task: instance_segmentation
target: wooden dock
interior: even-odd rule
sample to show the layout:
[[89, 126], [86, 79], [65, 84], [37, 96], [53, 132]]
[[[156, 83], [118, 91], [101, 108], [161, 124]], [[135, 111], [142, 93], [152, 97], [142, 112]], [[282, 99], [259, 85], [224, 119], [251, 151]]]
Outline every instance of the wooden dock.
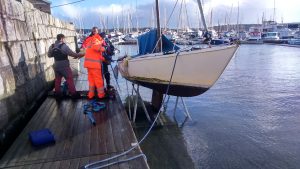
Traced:
[[[106, 100], [106, 109], [94, 114], [96, 122], [96, 127], [91, 124], [87, 116], [83, 114], [83, 105], [88, 101], [85, 99], [74, 100], [68, 99], [58, 102], [53, 98], [48, 97], [43, 103], [39, 109], [0, 161], [0, 168], [26, 169], [33, 168], [42, 169], [53, 168], [68, 169], [79, 168], [89, 163], [104, 159], [123, 152], [132, 147], [132, 143], [138, 142], [136, 138], [121, 101], [118, 94], [115, 100]], [[56, 140], [56, 144], [40, 148], [33, 147], [29, 141], [28, 136], [29, 132], [45, 128], [49, 128], [55, 136]], [[149, 167], [145, 159], [141, 158], [108, 167], [112, 169], [147, 169]], [[76, 82], [76, 86], [77, 90], [87, 90], [88, 87], [86, 75], [80, 75]], [[125, 158], [140, 154], [142, 151], [139, 147], [124, 157]]]

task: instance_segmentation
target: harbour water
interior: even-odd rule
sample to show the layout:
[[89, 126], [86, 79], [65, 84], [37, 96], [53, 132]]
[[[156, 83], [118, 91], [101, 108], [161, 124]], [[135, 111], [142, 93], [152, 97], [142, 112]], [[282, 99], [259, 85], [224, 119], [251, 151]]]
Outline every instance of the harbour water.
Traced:
[[[157, 161], [149, 161], [150, 167], [157, 168], [206, 168], [210, 169], [255, 168], [281, 169], [286, 168], [293, 169], [299, 168], [300, 164], [300, 68], [300, 48], [287, 47], [272, 45], [241, 45], [239, 49], [215, 85], [204, 94], [196, 97], [185, 98], [186, 103], [192, 116], [192, 120], [188, 120], [182, 128], [176, 127], [171, 128], [167, 127], [160, 129], [160, 135], [154, 132], [156, 139], [160, 137], [164, 138], [166, 133], [176, 139], [181, 140], [182, 145], [177, 151], [173, 149], [168, 156], [173, 156], [177, 160], [173, 166], [164, 163], [167, 159], [162, 156], [169, 151], [158, 146], [161, 150], [155, 150], [146, 146], [143, 150], [147, 155], [152, 153], [157, 155], [161, 151], [162, 157], [157, 157]], [[133, 55], [137, 50], [135, 46], [118, 46], [122, 52], [118, 55], [122, 55], [126, 52]], [[175, 102], [175, 97], [170, 100], [166, 115], [170, 120], [174, 120], [173, 115], [173, 109]], [[184, 121], [183, 106], [177, 111], [176, 118], [179, 123]], [[127, 94], [125, 82], [122, 78], [119, 82], [122, 87], [122, 97], [125, 98]], [[151, 91], [147, 89], [143, 89], [142, 94], [145, 99], [150, 101]], [[183, 163], [193, 163], [193, 165], [180, 165], [181, 161]], [[151, 142], [151, 138], [146, 142]]]

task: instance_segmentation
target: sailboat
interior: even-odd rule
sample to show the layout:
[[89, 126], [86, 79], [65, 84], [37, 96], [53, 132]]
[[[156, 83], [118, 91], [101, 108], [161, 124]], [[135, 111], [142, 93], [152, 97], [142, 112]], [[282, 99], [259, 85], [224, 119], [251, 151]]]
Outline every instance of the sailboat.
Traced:
[[[152, 89], [161, 93], [166, 93], [172, 71], [174, 64], [175, 58], [178, 57], [174, 70], [173, 76], [168, 93], [170, 95], [184, 97], [190, 97], [199, 95], [211, 88], [221, 75], [238, 48], [238, 45], [233, 45], [219, 46], [197, 50], [180, 51], [177, 46], [172, 46], [163, 35], [162, 36], [162, 47], [166, 46], [173, 49], [173, 51], [177, 49], [177, 52], [173, 53], [163, 51], [156, 53], [148, 52], [150, 51], [154, 51], [155, 45], [158, 38], [153, 40], [153, 36], [160, 37], [159, 31], [150, 31], [150, 32], [138, 38], [139, 48], [139, 55], [134, 57], [128, 57], [118, 62], [119, 71], [124, 78], [132, 82], [148, 88]], [[198, 4], [204, 27], [207, 30], [206, 24], [205, 24], [203, 12], [200, 0], [198, 0]], [[159, 25], [157, 30], [160, 30]]]

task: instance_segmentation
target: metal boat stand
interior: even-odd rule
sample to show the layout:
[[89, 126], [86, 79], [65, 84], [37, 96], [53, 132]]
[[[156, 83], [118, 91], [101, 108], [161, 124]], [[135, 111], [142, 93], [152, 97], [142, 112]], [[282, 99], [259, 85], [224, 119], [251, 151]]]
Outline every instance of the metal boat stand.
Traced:
[[178, 122], [176, 118], [176, 112], [178, 105], [178, 101], [180, 97], [182, 104], [184, 108], [185, 120], [181, 123], [180, 127], [184, 127], [183, 126], [187, 121], [188, 119], [192, 120], [191, 116], [185, 103], [184, 99], [181, 97], [177, 96], [176, 99], [174, 110], [173, 115], [173, 117], [177, 124], [178, 124]]
[[[131, 119], [133, 123], [135, 123], [137, 110], [137, 106], [139, 101], [140, 101], [145, 114], [149, 122], [151, 123], [152, 121], [147, 110], [143, 100], [140, 94], [139, 89], [139, 85], [137, 85], [136, 89], [133, 82], [132, 85], [132, 90], [131, 97], [130, 97], [128, 102], [129, 106], [128, 105], [129, 109], [129, 115], [130, 121]], [[131, 98], [134, 100], [132, 100], [134, 107], [133, 115], [132, 116], [131, 107]], [[133, 97], [135, 92], [136, 96], [137, 97]]]

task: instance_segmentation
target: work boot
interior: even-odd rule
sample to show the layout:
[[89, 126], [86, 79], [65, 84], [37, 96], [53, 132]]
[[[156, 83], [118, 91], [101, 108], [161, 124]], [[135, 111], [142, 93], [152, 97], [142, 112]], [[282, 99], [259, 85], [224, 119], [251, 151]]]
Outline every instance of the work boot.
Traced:
[[96, 101], [99, 101], [104, 100], [109, 98], [109, 95], [107, 93], [106, 91], [104, 96], [100, 98], [99, 96], [96, 97]]

